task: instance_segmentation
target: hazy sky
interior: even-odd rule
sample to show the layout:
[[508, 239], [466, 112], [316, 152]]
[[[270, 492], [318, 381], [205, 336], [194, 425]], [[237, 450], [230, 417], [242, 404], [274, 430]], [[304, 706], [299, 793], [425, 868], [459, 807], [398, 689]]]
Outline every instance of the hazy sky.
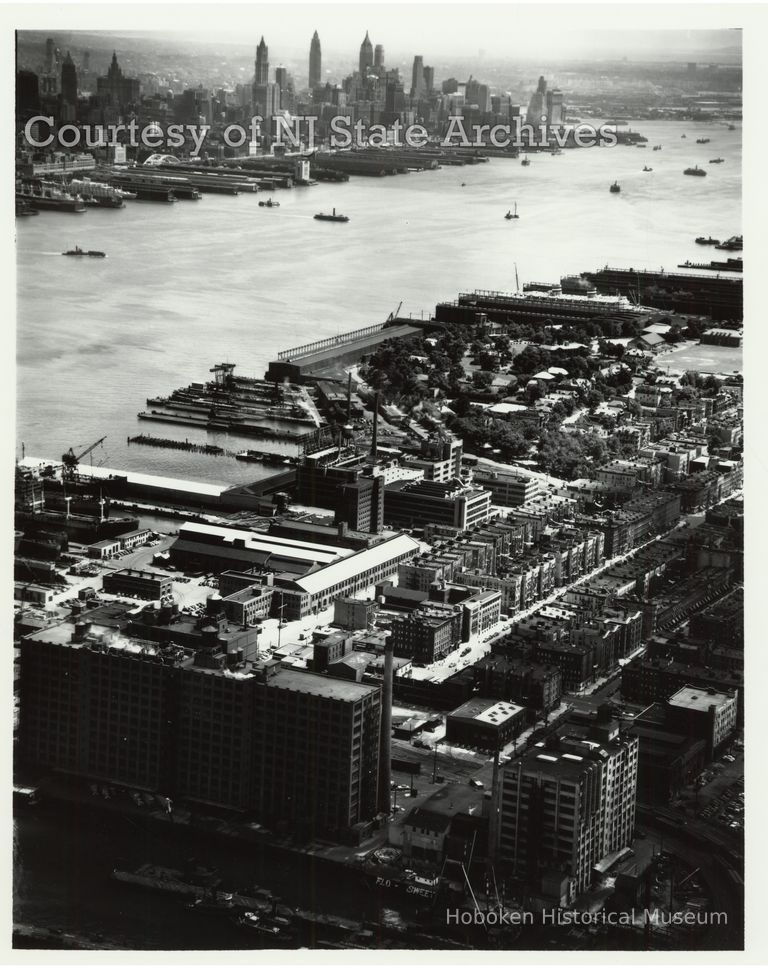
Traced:
[[[270, 47], [271, 60], [306, 50], [313, 31], [317, 29], [326, 53], [357, 51], [367, 29], [373, 44], [381, 43], [392, 57], [422, 53], [429, 64], [444, 54], [477, 56], [482, 49], [488, 57], [503, 57], [511, 60], [604, 58], [617, 59], [718, 59], [716, 54], [728, 52], [730, 61], [742, 38], [738, 29], [742, 19], [740, 6], [652, 4], [637, 5], [420, 3], [416, 4], [214, 4], [152, 5], [152, 17], [135, 16], [143, 5], [122, 5], [38, 7], [43, 16], [50, 11], [45, 27], [70, 29], [103, 27], [133, 32], [145, 27], [173, 36], [256, 44], [263, 33]], [[650, 21], [659, 29], [645, 30]], [[688, 28], [693, 21], [698, 29]]]

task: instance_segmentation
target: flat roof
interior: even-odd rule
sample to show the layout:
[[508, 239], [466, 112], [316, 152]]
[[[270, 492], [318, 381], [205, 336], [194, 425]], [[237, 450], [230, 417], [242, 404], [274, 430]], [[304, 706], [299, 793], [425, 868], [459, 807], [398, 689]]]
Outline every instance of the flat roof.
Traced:
[[275, 676], [268, 681], [269, 688], [275, 686], [281, 689], [332, 699], [353, 702], [374, 694], [378, 691], [380, 687], [351, 682], [347, 680], [334, 678], [323, 675], [289, 669], [282, 669]]
[[196, 522], [185, 522], [179, 530], [179, 539], [194, 540], [197, 535], [220, 538], [222, 544], [232, 546], [236, 540], [243, 540], [247, 550], [255, 552], [264, 552], [281, 557], [314, 561], [320, 564], [326, 564], [354, 553], [349, 549], [336, 547], [331, 545], [308, 542], [263, 532], [208, 525]]
[[420, 548], [419, 543], [406, 534], [399, 534], [371, 548], [362, 550], [355, 553], [348, 552], [347, 556], [300, 578], [295, 579], [295, 584], [302, 590], [311, 594], [316, 594], [328, 588], [353, 578], [368, 570], [387, 563], [404, 554], [417, 553]]
[[706, 711], [712, 706], [722, 706], [736, 701], [735, 696], [708, 688], [685, 686], [668, 699], [669, 704], [678, 707], [701, 711]]
[[[104, 467], [92, 467], [86, 464], [79, 464], [78, 473], [84, 476], [89, 476], [95, 479], [124, 478], [131, 484], [159, 489], [191, 492], [210, 497], [219, 497], [233, 485], [226, 484], [218, 485], [167, 477], [163, 477], [113, 469]], [[24, 466], [38, 468], [52, 464], [56, 465], [60, 464], [61, 460], [48, 460], [29, 457], [21, 462]]]
[[469, 700], [449, 715], [453, 718], [469, 719], [489, 725], [499, 726], [523, 712], [524, 707], [508, 701], [498, 701], [475, 698]]

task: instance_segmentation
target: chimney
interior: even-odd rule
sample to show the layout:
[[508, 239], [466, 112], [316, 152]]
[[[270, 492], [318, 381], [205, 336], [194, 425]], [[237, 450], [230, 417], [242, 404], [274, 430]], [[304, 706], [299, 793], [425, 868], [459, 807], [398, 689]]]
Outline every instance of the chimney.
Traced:
[[374, 398], [374, 408], [373, 427], [371, 449], [371, 459], [376, 462], [377, 456], [378, 434], [379, 402], [379, 393], [377, 392]]
[[392, 717], [393, 673], [393, 643], [391, 635], [385, 644], [384, 678], [382, 695], [379, 773], [378, 804], [380, 812], [389, 815], [391, 811], [391, 796], [390, 792], [391, 772], [391, 739]]
[[346, 424], [351, 424], [351, 405], [352, 383], [352, 375], [351, 370], [348, 375], [347, 398]]

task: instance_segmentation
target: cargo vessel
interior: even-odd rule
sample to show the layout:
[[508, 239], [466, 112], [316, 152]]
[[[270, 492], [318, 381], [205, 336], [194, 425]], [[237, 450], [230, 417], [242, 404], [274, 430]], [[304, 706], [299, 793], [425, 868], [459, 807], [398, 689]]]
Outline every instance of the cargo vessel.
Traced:
[[620, 186], [616, 180], [610, 187], [609, 191], [612, 193], [619, 193], [621, 190]]
[[78, 195], [72, 195], [51, 184], [42, 182], [37, 185], [27, 184], [17, 184], [16, 191], [16, 201], [25, 202], [36, 209], [41, 210], [59, 211], [77, 213], [86, 212], [86, 206], [82, 198]]
[[707, 175], [705, 169], [699, 168], [697, 165], [691, 168], [686, 168], [683, 173], [686, 175], [702, 177]]
[[84, 250], [77, 246], [73, 249], [61, 253], [66, 256], [73, 256], [80, 257], [84, 256], [102, 258], [107, 257], [105, 252], [98, 250]]
[[322, 213], [318, 213], [314, 215], [314, 219], [323, 221], [340, 222], [348, 222], [349, 218], [348, 216], [336, 213], [336, 210], [334, 206], [332, 214]]

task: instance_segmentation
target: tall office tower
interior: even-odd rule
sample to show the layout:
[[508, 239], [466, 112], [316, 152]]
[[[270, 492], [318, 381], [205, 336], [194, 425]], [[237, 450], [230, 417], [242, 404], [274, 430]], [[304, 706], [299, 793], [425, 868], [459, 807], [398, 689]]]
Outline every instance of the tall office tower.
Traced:
[[595, 867], [605, 856], [630, 845], [633, 832], [637, 784], [638, 738], [620, 734], [618, 723], [609, 722], [591, 738], [576, 736], [555, 737], [504, 768], [501, 781], [499, 853], [516, 875], [526, 880], [531, 894], [550, 904], [565, 906], [589, 888]]
[[277, 89], [277, 99], [279, 109], [287, 110], [288, 80], [288, 73], [286, 68], [280, 66], [275, 69], [275, 85]]
[[430, 66], [424, 66], [424, 80], [426, 92], [431, 93], [434, 88], [434, 67]]
[[384, 67], [385, 53], [383, 45], [377, 44], [374, 51], [374, 68], [381, 71]]
[[373, 66], [373, 48], [367, 31], [360, 48], [359, 61], [359, 73], [364, 77]]
[[322, 57], [320, 40], [317, 31], [315, 31], [311, 41], [309, 59], [309, 73], [308, 78], [309, 84], [309, 88], [313, 89], [321, 84], [322, 68]]
[[536, 92], [532, 96], [529, 105], [526, 118], [527, 123], [535, 125], [540, 123], [542, 115], [546, 113], [546, 105], [545, 101], [547, 90], [547, 85], [544, 77], [540, 76]]
[[82, 63], [82, 70], [87, 73], [90, 69], [90, 51], [86, 49], [83, 54]]
[[565, 111], [562, 92], [556, 89], [552, 89], [547, 92], [546, 99], [546, 104], [547, 124], [554, 126], [561, 126], [565, 120]]
[[420, 97], [425, 91], [425, 84], [423, 60], [423, 56], [417, 54], [414, 58], [412, 76], [412, 82], [411, 97]]
[[63, 102], [73, 106], [77, 104], [78, 86], [77, 72], [69, 50], [62, 65], [61, 76], [61, 93]]
[[56, 51], [55, 41], [51, 38], [47, 38], [46, 43], [45, 68], [45, 73], [49, 74], [53, 73], [55, 65]]
[[268, 48], [262, 36], [256, 52], [254, 83], [255, 86], [262, 86], [268, 83], [269, 68], [268, 53]]

